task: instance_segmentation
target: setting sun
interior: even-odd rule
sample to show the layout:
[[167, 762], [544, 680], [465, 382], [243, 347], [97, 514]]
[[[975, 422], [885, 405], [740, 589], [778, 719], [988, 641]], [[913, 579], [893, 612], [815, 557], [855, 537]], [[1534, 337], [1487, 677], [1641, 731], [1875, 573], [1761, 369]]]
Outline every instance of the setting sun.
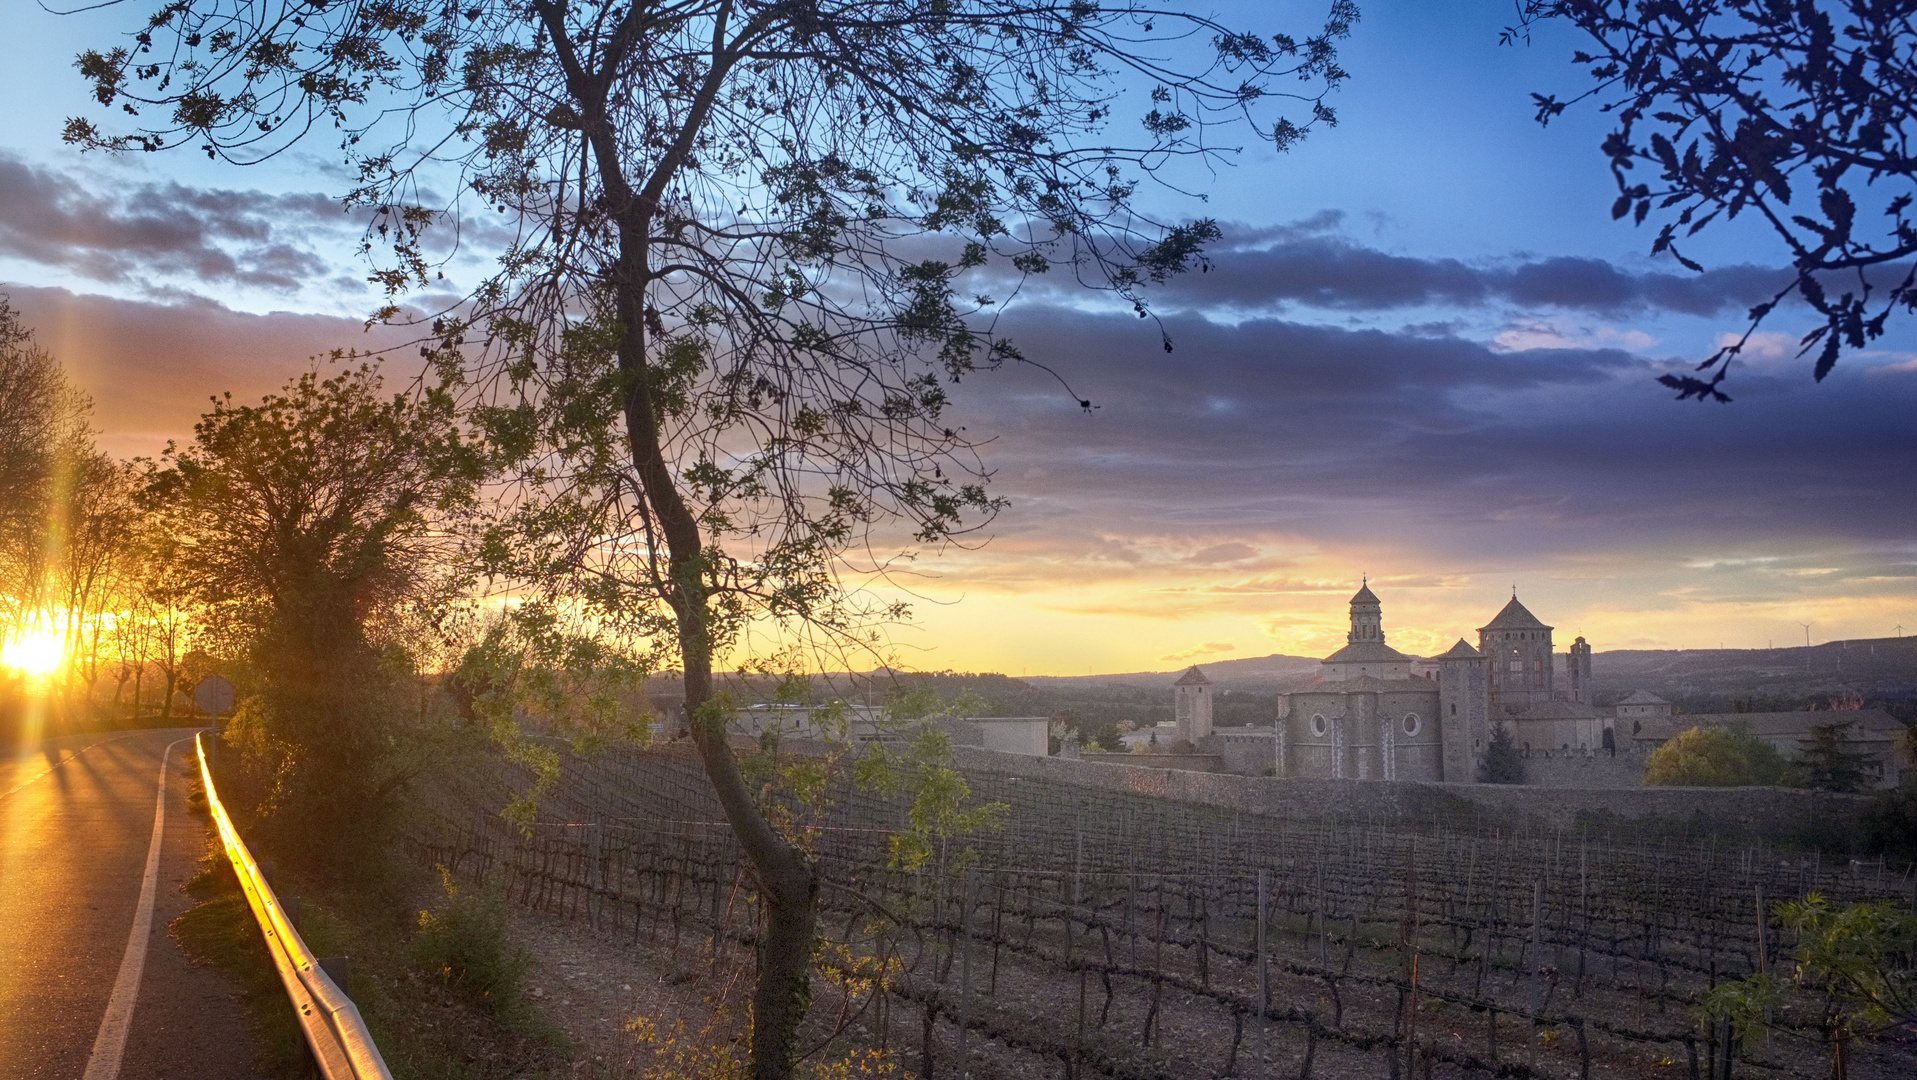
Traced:
[[43, 677], [56, 671], [64, 659], [64, 636], [49, 628], [37, 627], [24, 631], [0, 648], [0, 664], [32, 677]]

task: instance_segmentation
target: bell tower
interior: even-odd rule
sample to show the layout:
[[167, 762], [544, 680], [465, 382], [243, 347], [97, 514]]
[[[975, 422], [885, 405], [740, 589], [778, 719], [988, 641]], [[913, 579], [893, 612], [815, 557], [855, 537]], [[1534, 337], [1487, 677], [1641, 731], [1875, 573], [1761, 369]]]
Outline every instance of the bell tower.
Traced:
[[1350, 600], [1350, 629], [1348, 633], [1348, 643], [1355, 644], [1362, 642], [1384, 642], [1381, 601], [1368, 587], [1368, 578], [1361, 585], [1361, 590]]

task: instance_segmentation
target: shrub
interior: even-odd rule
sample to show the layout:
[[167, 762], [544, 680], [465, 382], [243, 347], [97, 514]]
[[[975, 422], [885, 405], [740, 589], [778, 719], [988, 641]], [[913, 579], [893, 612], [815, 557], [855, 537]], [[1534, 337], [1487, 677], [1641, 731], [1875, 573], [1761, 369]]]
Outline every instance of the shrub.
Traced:
[[1885, 855], [1910, 861], [1917, 861], [1917, 780], [1910, 780], [1898, 789], [1878, 794], [1860, 816], [1859, 840], [1864, 853]]
[[508, 908], [504, 893], [495, 887], [475, 892], [460, 889], [449, 871], [439, 868], [447, 900], [434, 911], [420, 911], [414, 947], [414, 962], [442, 978], [446, 983], [497, 1014], [519, 1010], [522, 1004], [522, 981], [530, 960], [528, 953], [511, 945], [507, 934]]
[[1648, 786], [1740, 786], [1781, 784], [1785, 778], [1789, 763], [1775, 748], [1738, 725], [1723, 728], [1692, 727], [1660, 746], [1648, 759], [1643, 783]]

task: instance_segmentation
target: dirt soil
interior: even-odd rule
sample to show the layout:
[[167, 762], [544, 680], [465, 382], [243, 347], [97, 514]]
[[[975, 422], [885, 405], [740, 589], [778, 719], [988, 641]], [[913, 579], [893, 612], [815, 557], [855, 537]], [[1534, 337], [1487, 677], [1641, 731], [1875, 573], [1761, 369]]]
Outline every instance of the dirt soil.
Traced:
[[574, 1075], [598, 1078], [637, 1078], [661, 1061], [658, 1053], [627, 1028], [634, 1019], [644, 1018], [664, 1037], [683, 1025], [686, 1034], [706, 1043], [737, 1043], [743, 1027], [734, 1018], [743, 1016], [750, 991], [748, 961], [734, 950], [722, 950], [715, 964], [706, 941], [694, 942], [689, 933], [675, 950], [667, 940], [632, 942], [630, 933], [597, 932], [585, 923], [517, 906], [513, 916], [513, 937], [532, 957], [524, 982], [528, 998], [572, 1040]]

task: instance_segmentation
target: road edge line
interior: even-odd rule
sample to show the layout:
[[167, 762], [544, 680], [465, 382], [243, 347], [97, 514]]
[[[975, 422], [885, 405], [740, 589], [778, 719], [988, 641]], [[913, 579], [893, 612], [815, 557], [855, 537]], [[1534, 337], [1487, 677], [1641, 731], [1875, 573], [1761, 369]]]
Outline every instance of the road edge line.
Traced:
[[108, 1003], [95, 1039], [82, 1080], [116, 1080], [119, 1073], [148, 951], [157, 886], [157, 877], [164, 832], [166, 800], [166, 776], [172, 749], [188, 739], [180, 739], [164, 747], [159, 773], [154, 821], [140, 894], [128, 940]]

